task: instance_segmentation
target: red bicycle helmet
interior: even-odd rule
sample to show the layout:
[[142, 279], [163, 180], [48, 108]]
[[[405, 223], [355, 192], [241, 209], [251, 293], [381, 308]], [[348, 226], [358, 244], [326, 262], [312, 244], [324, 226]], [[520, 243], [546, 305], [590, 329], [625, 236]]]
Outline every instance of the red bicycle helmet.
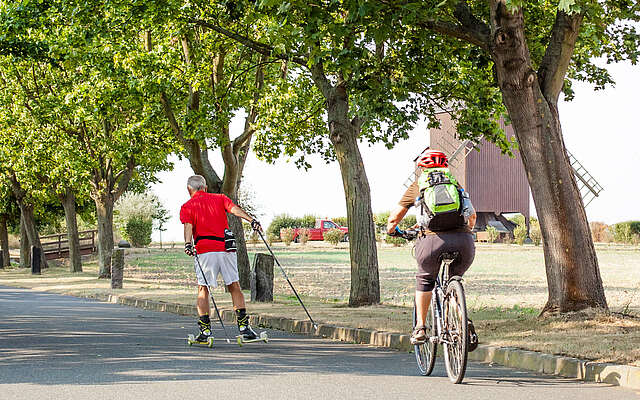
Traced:
[[443, 152], [436, 150], [427, 150], [421, 157], [418, 163], [418, 167], [429, 168], [448, 168], [448, 161], [447, 157]]

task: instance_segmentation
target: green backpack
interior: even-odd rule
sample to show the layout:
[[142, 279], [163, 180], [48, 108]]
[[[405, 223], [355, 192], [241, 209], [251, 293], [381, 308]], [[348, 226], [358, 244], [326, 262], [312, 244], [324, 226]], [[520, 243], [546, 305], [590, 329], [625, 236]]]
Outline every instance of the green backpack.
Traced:
[[465, 225], [464, 217], [462, 212], [463, 202], [461, 190], [457, 181], [447, 168], [430, 168], [424, 170], [418, 180], [418, 185], [420, 192], [420, 197], [421, 213], [427, 217], [423, 219], [423, 227], [435, 232], [449, 230], [459, 228]]

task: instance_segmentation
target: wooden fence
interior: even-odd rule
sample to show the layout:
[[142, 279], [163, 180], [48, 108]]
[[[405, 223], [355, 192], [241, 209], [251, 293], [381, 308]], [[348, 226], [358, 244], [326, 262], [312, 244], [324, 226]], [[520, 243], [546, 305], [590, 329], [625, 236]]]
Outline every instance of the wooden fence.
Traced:
[[[40, 237], [43, 250], [47, 260], [63, 258], [69, 258], [69, 245], [67, 235], [67, 233], [59, 233], [61, 234], [48, 235]], [[80, 254], [83, 255], [91, 254], [97, 251], [97, 244], [96, 242], [97, 230], [79, 231]]]

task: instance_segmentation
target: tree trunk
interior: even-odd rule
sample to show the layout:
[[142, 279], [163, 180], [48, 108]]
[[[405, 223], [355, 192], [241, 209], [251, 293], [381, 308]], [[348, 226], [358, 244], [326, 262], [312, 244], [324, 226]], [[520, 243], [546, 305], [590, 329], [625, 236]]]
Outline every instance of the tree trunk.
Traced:
[[0, 247], [2, 251], [2, 262], [0, 268], [9, 267], [10, 265], [9, 243], [8, 238], [7, 219], [7, 215], [3, 214], [0, 214]]
[[67, 228], [67, 233], [69, 248], [70, 272], [82, 272], [79, 236], [77, 224], [75, 195], [71, 189], [67, 188], [64, 195], [59, 196], [64, 209]]
[[114, 247], [113, 228], [113, 213], [114, 201], [111, 195], [98, 194], [94, 198], [98, 223], [98, 256], [99, 278], [104, 279], [111, 277], [111, 260]]
[[[28, 238], [29, 243], [33, 246], [40, 248], [42, 251], [40, 252], [41, 258], [41, 268], [44, 269], [48, 268], [47, 262], [37, 229], [33, 213], [33, 206], [28, 205], [21, 201], [19, 201], [19, 205], [21, 212], [22, 216], [22, 220], [24, 223], [24, 230]], [[32, 250], [28, 249], [29, 253]]]
[[557, 97], [544, 95], [537, 75], [531, 65], [530, 54], [526, 44], [522, 11], [512, 14], [497, 5], [492, 26], [499, 27], [494, 31], [492, 51], [499, 85], [513, 125], [539, 219], [542, 233], [549, 297], [542, 313], [575, 311], [590, 307], [607, 308], [607, 304], [594, 248], [582, 200], [564, 146], [557, 105]]
[[[238, 272], [240, 280], [239, 283], [242, 289], [246, 290], [250, 290], [250, 265], [244, 235], [244, 231], [242, 223], [242, 219], [231, 214], [227, 216], [230, 229], [232, 230], [236, 239]], [[229, 157], [225, 157], [225, 169], [222, 187], [222, 192], [234, 201], [237, 204], [238, 176], [238, 161], [232, 153]]]
[[349, 302], [349, 306], [359, 306], [380, 303], [380, 292], [377, 253], [369, 184], [357, 142], [360, 129], [359, 123], [350, 121], [348, 117], [348, 100], [346, 92], [343, 86], [338, 86], [327, 100], [327, 105], [330, 139], [334, 148], [341, 172], [346, 201], [349, 235], [349, 240], [351, 267], [351, 286]]
[[237, 252], [236, 250], [239, 278], [240, 278], [239, 283], [242, 290], [250, 290], [250, 265], [244, 235], [244, 231], [241, 219], [233, 215], [228, 214], [229, 227], [233, 232], [236, 239]]
[[20, 268], [30, 268], [31, 260], [31, 245], [28, 238], [25, 225], [23, 217], [21, 213], [20, 222]]

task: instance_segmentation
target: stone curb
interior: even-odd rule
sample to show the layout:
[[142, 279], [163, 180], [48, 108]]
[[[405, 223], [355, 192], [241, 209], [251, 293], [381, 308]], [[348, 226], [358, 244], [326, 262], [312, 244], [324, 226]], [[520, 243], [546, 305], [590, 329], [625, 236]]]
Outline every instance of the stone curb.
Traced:
[[[633, 389], [640, 390], [640, 367], [605, 363], [598, 363], [570, 357], [558, 356], [514, 348], [485, 345], [479, 345], [477, 349], [469, 354], [469, 360], [497, 364], [509, 367], [541, 373], [560, 376], [590, 382], [605, 383]], [[342, 341], [390, 348], [408, 352], [413, 350], [408, 335], [357, 328], [343, 327], [325, 324], [318, 324], [317, 336]], [[196, 306], [141, 299], [132, 297], [109, 294], [97, 295], [81, 296], [110, 303], [121, 304], [153, 311], [166, 312], [183, 315], [197, 315]], [[251, 315], [251, 323], [258, 326], [300, 334], [315, 335], [311, 321], [264, 315]], [[231, 310], [222, 310], [223, 321], [234, 323], [235, 317]]]

